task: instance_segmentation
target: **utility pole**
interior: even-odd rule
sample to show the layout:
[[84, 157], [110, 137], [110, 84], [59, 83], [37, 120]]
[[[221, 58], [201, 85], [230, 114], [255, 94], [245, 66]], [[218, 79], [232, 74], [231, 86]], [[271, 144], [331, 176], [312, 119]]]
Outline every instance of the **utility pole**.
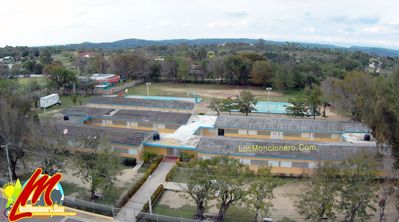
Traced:
[[150, 94], [150, 89], [151, 83], [149, 82], [146, 83], [147, 92], [147, 96], [151, 95]]
[[151, 176], [150, 174], [147, 180], [148, 184], [148, 193], [149, 197], [148, 201], [149, 205], [149, 211], [151, 215], [152, 213], [152, 202], [151, 197], [152, 195], [150, 191]]
[[270, 113], [270, 93], [272, 89], [271, 87], [267, 87], [266, 89], [268, 93], [267, 96], [268, 94], [268, 108], [269, 108], [268, 112]]
[[4, 148], [2, 147], [5, 147], [7, 160], [9, 173], [10, 178], [10, 182], [13, 182], [11, 169], [10, 164], [9, 154], [8, 147], [10, 144], [9, 142], [8, 144], [0, 146], [0, 147]]

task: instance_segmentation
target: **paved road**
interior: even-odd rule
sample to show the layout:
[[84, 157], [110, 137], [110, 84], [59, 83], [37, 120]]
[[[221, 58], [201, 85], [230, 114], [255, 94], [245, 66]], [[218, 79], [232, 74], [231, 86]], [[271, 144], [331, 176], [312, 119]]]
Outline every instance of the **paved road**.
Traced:
[[165, 161], [160, 163], [158, 167], [151, 176], [141, 187], [133, 196], [125, 206], [120, 211], [115, 219], [117, 221], [134, 222], [136, 217], [143, 207], [146, 202], [148, 202], [149, 196], [153, 194], [158, 187], [165, 182], [165, 178], [168, 173], [173, 167], [175, 163]]

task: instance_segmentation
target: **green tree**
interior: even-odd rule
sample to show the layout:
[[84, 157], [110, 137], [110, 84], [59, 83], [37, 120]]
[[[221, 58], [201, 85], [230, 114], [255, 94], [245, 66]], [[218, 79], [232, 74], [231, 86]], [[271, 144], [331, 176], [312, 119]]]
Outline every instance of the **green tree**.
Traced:
[[221, 99], [213, 98], [210, 102], [208, 106], [208, 108], [217, 113], [218, 117], [219, 116], [221, 111], [221, 107], [223, 106], [223, 101]]
[[82, 178], [83, 181], [90, 184], [90, 199], [97, 199], [96, 190], [101, 189], [105, 192], [112, 190], [117, 179], [116, 176], [121, 173], [121, 167], [119, 158], [107, 141], [101, 138], [97, 136], [84, 136], [79, 142], [79, 148], [84, 150], [76, 151], [72, 158], [73, 166], [77, 171], [75, 175]]
[[250, 73], [250, 65], [249, 60], [240, 56], [234, 55], [232, 56], [227, 57], [224, 63], [225, 68], [224, 69], [225, 73], [224, 78], [225, 78], [225, 82], [229, 83], [240, 84], [245, 84], [248, 82]]
[[240, 93], [239, 98], [238, 96], [237, 101], [240, 112], [245, 113], [246, 116], [253, 111], [257, 111], [255, 107], [257, 103], [257, 99], [255, 97], [250, 91], [246, 90], [241, 90]]
[[367, 221], [370, 217], [369, 212], [375, 212], [376, 210], [375, 205], [378, 199], [376, 193], [378, 188], [373, 180], [376, 178], [377, 174], [375, 157], [369, 153], [359, 153], [343, 162], [343, 176], [341, 193], [340, 198], [340, 210], [344, 213], [346, 221], [353, 222], [357, 219], [361, 221]]
[[220, 112], [229, 112], [230, 116], [233, 110], [238, 110], [239, 108], [237, 100], [233, 99], [229, 97], [227, 98], [222, 100], [221, 103], [220, 108], [219, 106]]
[[198, 219], [200, 220], [204, 219], [204, 215], [208, 202], [213, 198], [213, 194], [215, 191], [214, 179], [217, 179], [212, 174], [210, 166], [210, 160], [203, 160], [199, 159], [190, 167], [191, 173], [189, 177], [189, 181], [187, 184], [187, 192], [189, 196], [196, 204], [196, 214], [194, 215], [194, 219]]
[[272, 199], [274, 198], [273, 191], [276, 187], [281, 185], [283, 182], [272, 175], [270, 167], [260, 167], [255, 174], [255, 178], [251, 180], [246, 201], [248, 207], [255, 210], [255, 214], [254, 221], [260, 221], [262, 217], [269, 216], [272, 206], [273, 208]]
[[230, 207], [245, 199], [247, 192], [245, 188], [245, 184], [247, 184], [247, 180], [249, 173], [247, 166], [243, 165], [236, 159], [230, 158], [226, 156], [216, 157], [212, 158], [209, 162], [209, 166], [212, 173], [211, 175], [215, 175], [216, 181], [215, 186], [218, 194], [216, 198], [218, 202], [219, 210], [217, 218], [217, 221], [220, 222], [224, 221], [225, 214]]
[[319, 87], [315, 85], [312, 85], [312, 88], [309, 88], [305, 90], [306, 98], [306, 104], [308, 108], [310, 115], [315, 119], [317, 115], [318, 117], [320, 114], [320, 106], [322, 105], [321, 94], [322, 96], [321, 91]]
[[271, 64], [267, 61], [256, 61], [252, 66], [251, 75], [252, 81], [254, 84], [261, 85], [270, 85], [272, 84], [273, 76], [273, 69]]
[[[65, 162], [69, 156], [69, 152], [66, 145], [67, 143], [58, 133], [55, 127], [47, 122], [45, 122], [40, 125], [34, 128], [27, 141], [27, 147], [31, 150], [38, 153], [40, 156], [40, 161], [38, 166], [42, 169], [45, 174], [52, 175], [56, 173], [63, 168]], [[34, 161], [33, 165], [37, 164], [37, 161]]]
[[289, 99], [289, 101], [287, 101], [293, 105], [285, 106], [285, 107], [287, 115], [289, 115], [295, 117], [303, 117], [307, 115], [308, 115], [308, 110], [306, 106], [306, 102], [304, 98], [300, 97], [296, 97], [295, 99]]
[[50, 83], [53, 88], [59, 89], [63, 90], [62, 91], [64, 95], [67, 89], [72, 89], [73, 85], [77, 83], [77, 78], [76, 74], [66, 69], [62, 66], [57, 64], [53, 64], [51, 65], [46, 67], [45, 69], [49, 76]]
[[45, 66], [51, 64], [53, 60], [52, 57], [50, 50], [51, 49], [43, 49], [40, 53], [40, 62], [42, 66]]
[[299, 214], [303, 216], [307, 219], [310, 219], [314, 221], [318, 221], [324, 218], [328, 218], [331, 219], [335, 217], [338, 206], [337, 196], [339, 196], [339, 192], [342, 186], [340, 176], [340, 170], [338, 166], [334, 163], [330, 162], [325, 162], [323, 163], [319, 163], [317, 168], [315, 169], [315, 173], [307, 184], [302, 189], [295, 202], [295, 206]]
[[150, 79], [154, 81], [159, 81], [159, 79], [161, 75], [161, 64], [158, 62], [153, 63], [150, 67]]

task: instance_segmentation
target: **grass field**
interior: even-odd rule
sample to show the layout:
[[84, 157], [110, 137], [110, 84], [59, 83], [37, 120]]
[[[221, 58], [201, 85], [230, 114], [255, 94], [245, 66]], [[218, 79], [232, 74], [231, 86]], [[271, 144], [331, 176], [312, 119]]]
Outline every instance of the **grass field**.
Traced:
[[41, 86], [45, 86], [47, 83], [47, 79], [44, 77], [36, 77], [34, 78], [19, 78], [18, 80], [19, 84], [23, 85], [24, 86], [28, 85], [30, 81], [34, 81], [34, 80], [38, 81], [38, 82]]
[[[159, 204], [154, 207], [153, 212], [162, 215], [171, 216], [173, 217], [192, 218], [196, 211], [196, 208], [193, 206], [184, 205], [183, 207], [175, 209], [171, 208], [166, 205]], [[245, 208], [235, 207], [234, 206], [228, 209], [226, 216], [225, 214], [225, 221], [228, 222], [239, 222], [253, 221], [254, 213], [248, 209]]]
[[79, 99], [80, 100], [82, 105], [86, 104], [88, 101], [90, 97], [91, 96], [85, 96], [87, 97], [81, 96], [78, 97], [78, 102], [75, 104], [73, 103], [72, 96], [68, 95], [70, 96], [60, 96], [60, 99], [62, 103], [61, 105], [55, 105], [50, 107], [45, 110], [47, 111], [41, 110], [40, 113], [44, 113], [49, 111], [61, 109], [68, 107], [75, 106], [75, 105], [78, 106], [80, 105]]
[[[242, 86], [223, 85], [211, 84], [196, 84], [164, 82], [160, 83], [153, 83], [150, 87], [150, 96], [164, 96], [187, 97], [194, 97], [193, 93], [205, 99], [214, 98], [224, 98], [231, 97], [233, 98], [239, 94], [240, 90], [249, 90], [256, 96], [258, 100], [267, 101], [267, 93], [264, 87]], [[297, 96], [302, 96], [305, 92], [298, 90], [292, 90], [288, 91], [271, 91], [270, 101], [283, 102], [287, 102], [288, 100]], [[142, 84], [129, 88], [128, 93], [130, 95], [147, 95], [146, 84]]]

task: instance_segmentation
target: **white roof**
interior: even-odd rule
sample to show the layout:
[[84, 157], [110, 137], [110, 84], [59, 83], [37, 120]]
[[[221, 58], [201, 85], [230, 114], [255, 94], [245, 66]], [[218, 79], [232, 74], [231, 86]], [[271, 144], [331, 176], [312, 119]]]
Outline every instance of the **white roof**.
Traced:
[[42, 99], [47, 99], [53, 97], [58, 96], [58, 94], [52, 94], [39, 98]]
[[98, 81], [103, 80], [105, 80], [111, 78], [115, 76], [115, 74], [105, 74], [95, 73], [97, 74], [93, 74], [90, 78], [90, 79]]

